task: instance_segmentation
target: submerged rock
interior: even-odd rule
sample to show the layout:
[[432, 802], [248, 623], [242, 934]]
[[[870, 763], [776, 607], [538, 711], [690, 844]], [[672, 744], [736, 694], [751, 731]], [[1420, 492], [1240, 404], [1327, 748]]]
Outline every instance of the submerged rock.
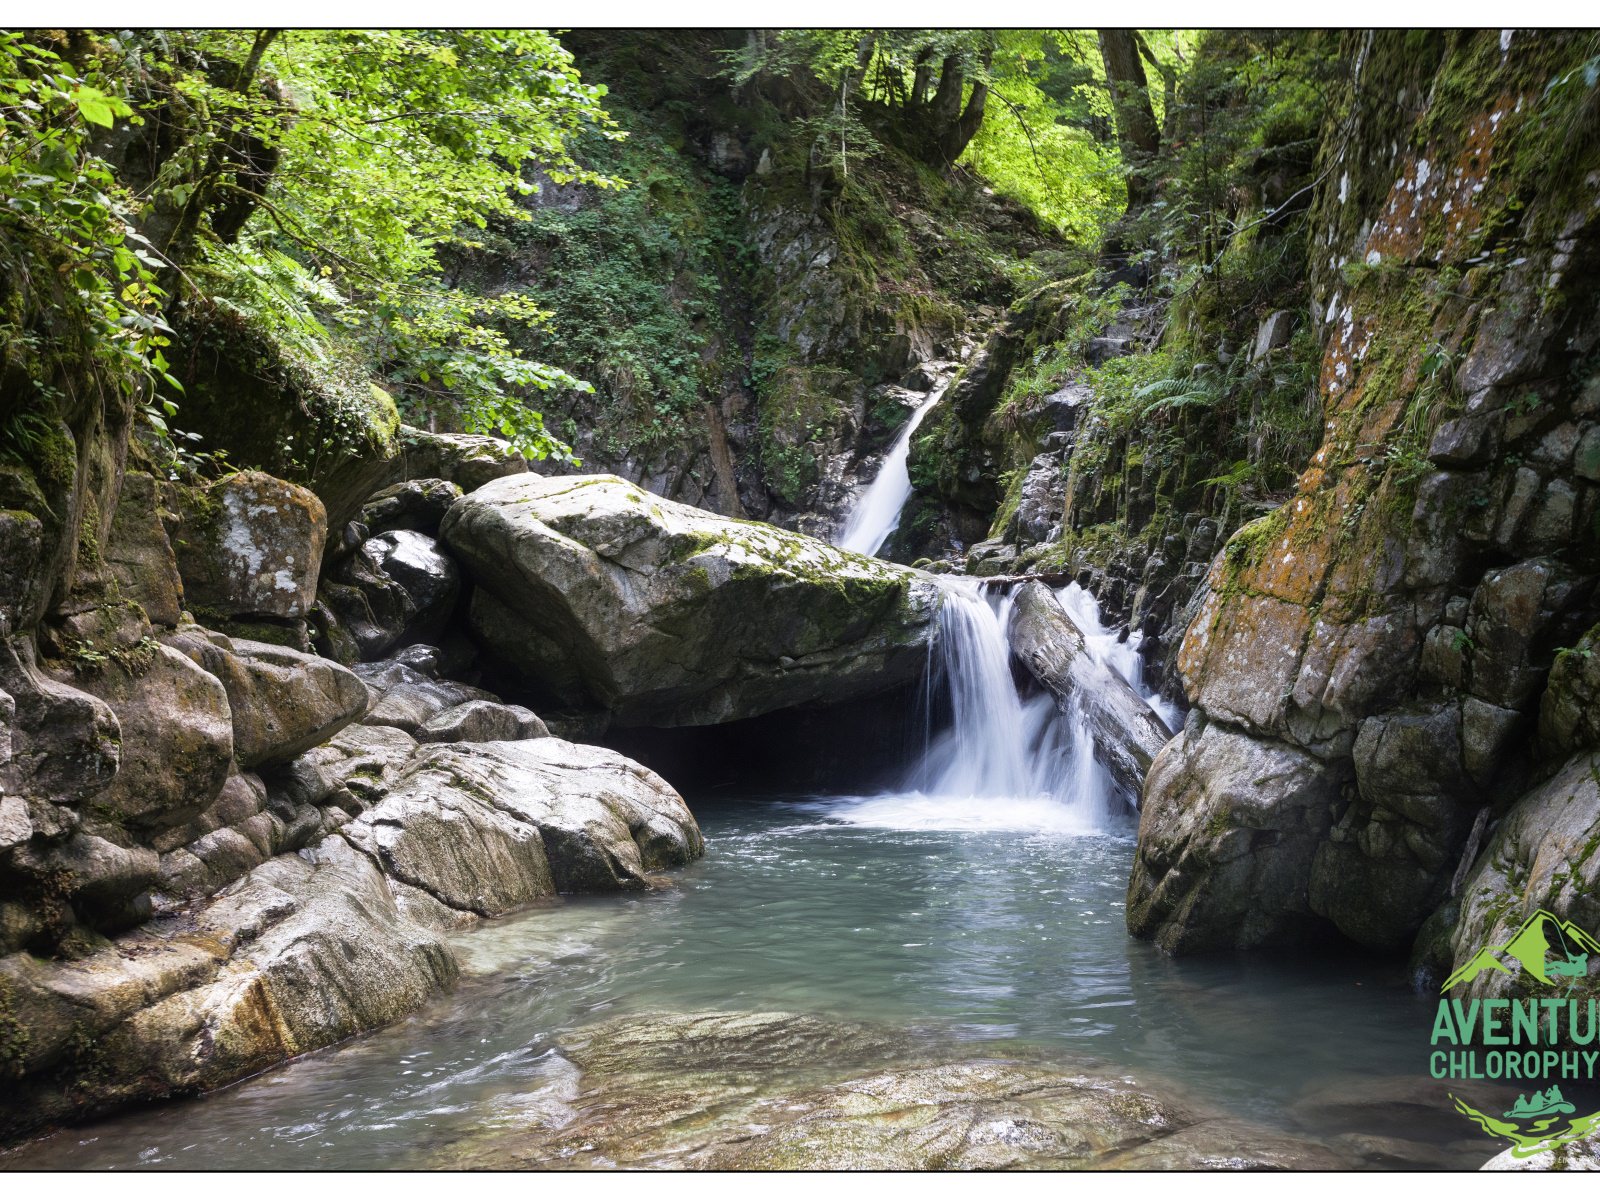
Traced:
[[455, 504], [440, 532], [476, 581], [469, 626], [505, 667], [566, 705], [610, 710], [619, 724], [695, 725], [728, 721], [794, 706], [833, 702], [879, 692], [916, 678], [924, 668], [937, 589], [920, 573], [836, 549], [823, 542], [770, 526], [724, 518], [653, 496], [615, 476], [550, 479], [526, 476], [494, 481]]
[[442, 1152], [437, 1166], [486, 1168], [684, 1167], [731, 1170], [1098, 1168], [1190, 1169], [1311, 1168], [1347, 1165], [1324, 1147], [1239, 1123], [1206, 1119], [1129, 1081], [1037, 1061], [992, 1047], [931, 1047], [925, 1035], [780, 1011], [624, 1016], [577, 1032], [559, 1048], [575, 1070], [558, 1075], [546, 1094], [527, 1097], [522, 1119], [509, 1115], [478, 1137]]

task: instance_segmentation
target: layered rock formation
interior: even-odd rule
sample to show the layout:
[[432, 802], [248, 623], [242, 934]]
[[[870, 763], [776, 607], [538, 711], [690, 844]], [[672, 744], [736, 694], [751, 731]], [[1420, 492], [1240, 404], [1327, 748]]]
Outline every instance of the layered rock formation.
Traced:
[[[1288, 944], [1337, 932], [1373, 948], [1403, 952], [1479, 851], [1484, 828], [1585, 739], [1582, 657], [1551, 677], [1555, 655], [1595, 622], [1597, 473], [1585, 448], [1600, 435], [1599, 338], [1600, 193], [1593, 142], [1559, 172], [1549, 170], [1556, 132], [1582, 117], [1584, 99], [1553, 85], [1579, 53], [1569, 34], [1522, 32], [1453, 39], [1443, 54], [1413, 54], [1400, 35], [1365, 34], [1337, 134], [1325, 141], [1313, 256], [1325, 437], [1290, 502], [1236, 534], [1216, 558], [1178, 659], [1195, 712], [1150, 775], [1128, 905], [1130, 928], [1173, 951]], [[1536, 789], [1501, 822], [1480, 875], [1510, 868], [1516, 828], [1547, 819], [1553, 793], [1579, 806], [1570, 773]], [[1465, 885], [1463, 943], [1489, 927]], [[1503, 876], [1489, 907], [1524, 910], [1534, 895], [1505, 896]], [[1584, 827], [1588, 818], [1569, 806], [1554, 828]]]

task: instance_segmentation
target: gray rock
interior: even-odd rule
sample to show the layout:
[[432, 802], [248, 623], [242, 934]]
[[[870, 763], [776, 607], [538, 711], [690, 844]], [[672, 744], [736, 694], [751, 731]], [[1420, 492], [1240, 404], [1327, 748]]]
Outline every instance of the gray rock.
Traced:
[[102, 552], [123, 596], [140, 604], [152, 624], [170, 627], [178, 625], [183, 607], [183, 590], [177, 562], [160, 514], [160, 490], [155, 479], [146, 473], [129, 471], [124, 477], [110, 534]]
[[227, 694], [233, 726], [234, 758], [245, 771], [285, 762], [320, 743], [366, 712], [370, 698], [366, 687], [356, 675], [334, 662], [284, 647], [235, 638], [190, 625], [167, 641], [221, 681]]
[[[1556, 774], [1518, 799], [1496, 829], [1459, 892], [1459, 914], [1450, 924], [1441, 945], [1433, 950], [1441, 959], [1429, 965], [1443, 977], [1467, 965], [1483, 946], [1504, 945], [1539, 909], [1591, 931], [1600, 926], [1600, 830], [1600, 755], [1585, 750], [1571, 757]], [[1451, 990], [1452, 997], [1476, 999], [1531, 995], [1540, 984], [1497, 970], [1484, 970]], [[1573, 995], [1580, 1000], [1600, 995], [1600, 976], [1591, 974], [1573, 981]]]
[[469, 493], [495, 479], [529, 472], [526, 459], [502, 439], [482, 435], [433, 433], [410, 426], [401, 426], [401, 438], [404, 449], [403, 461], [406, 477], [412, 479], [442, 479], [450, 481]]
[[543, 479], [530, 476], [493, 482], [454, 505], [440, 532], [477, 582], [468, 620], [475, 635], [511, 670], [568, 705], [609, 709], [620, 724], [706, 725], [804, 704], [834, 702], [874, 693], [914, 679], [923, 671], [937, 588], [920, 573], [849, 553], [807, 537], [753, 522], [735, 521], [660, 499], [614, 476]]
[[1037, 580], [1029, 580], [1018, 589], [1007, 633], [1012, 651], [1041, 685], [1055, 696], [1062, 710], [1081, 712], [1093, 732], [1096, 755], [1131, 801], [1138, 803], [1150, 765], [1174, 734], [1122, 677], [1096, 663], [1087, 652], [1084, 635], [1050, 589]]
[[397, 529], [408, 529], [431, 535], [436, 534], [440, 523], [451, 505], [463, 495], [462, 488], [446, 479], [412, 479], [379, 491], [363, 505], [360, 519], [370, 535]]
[[338, 563], [320, 589], [321, 600], [355, 641], [363, 657], [371, 660], [398, 644], [435, 638], [453, 611], [461, 587], [459, 568], [431, 536], [400, 528], [365, 540], [354, 554]]
[[1313, 861], [1332, 824], [1331, 811], [1344, 783], [1338, 770], [1297, 748], [1257, 738], [1213, 721], [1179, 734], [1157, 757], [1146, 782], [1136, 857], [1128, 890], [1128, 928], [1137, 936], [1151, 938], [1170, 953], [1302, 944], [1327, 928], [1310, 908], [1309, 889]]
[[[549, 894], [643, 888], [652, 872], [684, 864], [704, 852], [699, 830], [680, 796], [653, 772], [611, 750], [547, 739], [431, 746], [420, 749], [384, 800], [343, 830], [353, 843], [380, 856], [390, 873], [452, 907], [489, 915]], [[454, 849], [465, 843], [486, 848], [467, 857]], [[457, 827], [449, 839], [433, 835], [440, 824]], [[548, 863], [548, 874], [535, 871], [534, 860]]]
[[233, 720], [225, 688], [218, 679], [178, 651], [162, 644], [146, 646], [148, 661], [129, 670], [115, 663], [96, 673], [79, 677], [79, 686], [106, 702], [116, 715], [121, 732], [120, 766], [97, 800], [97, 805], [132, 831], [154, 831], [184, 823], [212, 803], [227, 776], [233, 759]]
[[717, 1012], [619, 1017], [588, 1027], [559, 1046], [564, 1071], [544, 1097], [552, 1120], [515, 1121], [444, 1148], [430, 1165], [455, 1168], [622, 1167], [742, 1170], [1087, 1169], [1309, 1168], [1352, 1164], [1326, 1147], [1235, 1122], [1205, 1118], [1133, 1081], [1017, 1055], [1013, 1047], [943, 1047], [870, 1025], [781, 1012]]
[[326, 514], [321, 501], [310, 490], [257, 471], [242, 471], [201, 489], [174, 489], [180, 510], [173, 542], [187, 603], [227, 616], [302, 619], [311, 613], [327, 529]]
[[[50, 1120], [82, 1119], [127, 1103], [213, 1088], [292, 1057], [393, 1021], [452, 985], [459, 970], [441, 936], [402, 917], [376, 866], [335, 836], [305, 855], [280, 857], [255, 869], [243, 883], [200, 908], [185, 922], [143, 929], [80, 961], [48, 961], [21, 954], [0, 959], [0, 989], [8, 996], [9, 1014], [28, 1034], [11, 1066], [10, 1104], [0, 1111], [0, 1135], [16, 1136]], [[93, 1046], [94, 1071], [85, 1070], [84, 1045]]]
[[346, 727], [330, 739], [271, 772], [267, 779], [273, 789], [295, 806], [318, 806], [332, 802], [340, 792], [347, 791], [368, 805], [385, 796], [406, 765], [418, 743], [404, 730], [393, 726], [361, 724]]
[[1272, 351], [1288, 345], [1291, 336], [1294, 314], [1288, 310], [1279, 310], [1271, 313], [1259, 323], [1257, 333], [1249, 357], [1251, 363], [1265, 359]]
[[393, 726], [414, 735], [421, 726], [442, 712], [473, 701], [498, 702], [492, 694], [480, 689], [446, 680], [433, 680], [418, 678], [388, 686], [364, 719], [364, 724]]
[[467, 742], [512, 741], [549, 736], [549, 731], [537, 715], [524, 707], [481, 700], [474, 700], [442, 711], [429, 719], [418, 728], [415, 736], [419, 742]]

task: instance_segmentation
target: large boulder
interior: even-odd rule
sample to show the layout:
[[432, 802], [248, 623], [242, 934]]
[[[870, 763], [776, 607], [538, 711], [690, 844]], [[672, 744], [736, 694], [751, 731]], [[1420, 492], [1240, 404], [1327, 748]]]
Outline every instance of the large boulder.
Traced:
[[364, 715], [369, 701], [368, 689], [356, 675], [334, 662], [287, 648], [224, 635], [192, 625], [172, 637], [168, 642], [218, 679], [226, 691], [232, 718], [234, 756], [240, 767], [249, 770], [287, 761], [324, 741], [346, 725]]
[[354, 552], [335, 566], [321, 588], [322, 601], [352, 639], [363, 659], [371, 660], [398, 645], [429, 640], [439, 633], [455, 608], [460, 589], [460, 573], [454, 561], [442, 551], [433, 537], [411, 529], [395, 529], [364, 540]]
[[923, 669], [938, 590], [918, 572], [842, 551], [815, 539], [761, 524], [729, 519], [655, 497], [616, 476], [549, 479], [525, 475], [492, 482], [455, 504], [440, 531], [477, 583], [469, 613], [470, 628], [509, 670], [568, 706], [608, 709], [620, 724], [696, 725], [733, 720], [792, 706], [834, 702], [884, 690], [916, 678]]
[[[1600, 752], [1590, 750], [1573, 755], [1558, 771], [1523, 795], [1502, 819], [1451, 900], [1440, 911], [1418, 944], [1419, 963], [1442, 981], [1472, 962], [1482, 948], [1505, 946], [1531, 918], [1542, 911], [1591, 933], [1600, 928]], [[1482, 999], [1548, 995], [1548, 986], [1526, 974], [1490, 968], [1461, 980], [1450, 994], [1458, 998]], [[1571, 981], [1572, 994], [1581, 999], [1600, 995], [1600, 976], [1592, 973]]]
[[703, 853], [702, 835], [680, 796], [655, 773], [608, 749], [547, 739], [431, 746], [420, 749], [384, 799], [343, 830], [351, 843], [376, 857], [389, 875], [427, 893], [449, 909], [491, 916], [554, 893], [643, 888], [652, 872], [685, 864]]
[[1320, 932], [1322, 923], [1310, 910], [1312, 864], [1331, 824], [1331, 810], [1341, 793], [1340, 773], [1297, 747], [1264, 741], [1195, 714], [1183, 732], [1158, 755], [1149, 776], [1141, 814], [1138, 845], [1128, 889], [1127, 916], [1130, 932], [1153, 939], [1169, 953], [1257, 947], [1298, 941]]
[[0, 1106], [0, 1136], [24, 1134], [46, 1121], [85, 1118], [123, 1104], [203, 1091], [395, 1020], [452, 985], [460, 968], [441, 935], [404, 917], [376, 865], [334, 836], [306, 855], [277, 857], [183, 920], [149, 925], [78, 961], [48, 961], [23, 953], [0, 959], [0, 994], [13, 1038], [0, 1062], [8, 1102]]
[[1056, 596], [1041, 581], [1029, 580], [1017, 592], [1007, 632], [1012, 651], [1041, 685], [1053, 694], [1061, 710], [1080, 712], [1092, 730], [1095, 754], [1126, 794], [1137, 803], [1152, 762], [1172, 737], [1172, 731], [1121, 675], [1089, 654], [1085, 636]]
[[178, 508], [174, 545], [187, 603], [199, 614], [209, 612], [224, 617], [261, 617], [301, 621], [311, 612], [327, 530], [326, 514], [322, 502], [311, 490], [258, 471], [243, 471], [201, 489], [173, 489]]

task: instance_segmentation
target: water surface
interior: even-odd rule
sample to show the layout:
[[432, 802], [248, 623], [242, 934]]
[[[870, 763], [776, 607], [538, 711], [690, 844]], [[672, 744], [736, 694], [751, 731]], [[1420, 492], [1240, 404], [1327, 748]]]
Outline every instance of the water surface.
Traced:
[[657, 893], [567, 900], [459, 935], [468, 974], [457, 991], [399, 1025], [287, 1065], [222, 1092], [68, 1130], [1, 1161], [8, 1167], [366, 1168], [426, 1166], [439, 1149], [488, 1124], [526, 1119], [553, 1076], [572, 1069], [555, 1052], [565, 1032], [626, 1012], [784, 1009], [928, 1028], [957, 1041], [1019, 1040], [1075, 1064], [1093, 1063], [1212, 1110], [1323, 1138], [1400, 1140], [1398, 1160], [1479, 1166], [1497, 1147], [1460, 1129], [1447, 1101], [1429, 1094], [1425, 1060], [1431, 1005], [1409, 993], [1398, 973], [1350, 963], [1247, 957], [1173, 961], [1125, 934], [1123, 902], [1133, 842], [1131, 821], [1088, 835], [1050, 801], [1014, 801], [977, 814], [969, 803], [912, 795], [854, 800], [701, 799], [694, 804], [708, 840], [708, 855]]

